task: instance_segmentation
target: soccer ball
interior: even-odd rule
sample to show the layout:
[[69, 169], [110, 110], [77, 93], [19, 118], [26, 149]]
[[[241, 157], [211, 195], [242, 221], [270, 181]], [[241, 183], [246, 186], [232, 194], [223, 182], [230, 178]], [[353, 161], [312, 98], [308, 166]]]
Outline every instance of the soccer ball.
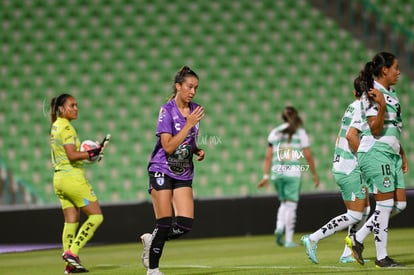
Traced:
[[[98, 148], [100, 146], [98, 143], [91, 140], [86, 140], [82, 142], [80, 147], [80, 151], [83, 152]], [[85, 163], [90, 164], [95, 163], [96, 161], [99, 157], [99, 155], [95, 155], [91, 160], [87, 159], [84, 160]]]

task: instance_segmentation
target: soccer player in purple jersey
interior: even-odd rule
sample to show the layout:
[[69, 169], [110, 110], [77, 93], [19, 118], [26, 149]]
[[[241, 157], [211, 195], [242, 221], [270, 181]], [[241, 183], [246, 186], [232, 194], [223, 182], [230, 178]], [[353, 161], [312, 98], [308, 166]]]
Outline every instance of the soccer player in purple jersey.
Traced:
[[[194, 204], [192, 188], [192, 181], [194, 173], [193, 157], [194, 153], [199, 161], [204, 159], [204, 151], [197, 146], [196, 142], [199, 130], [199, 122], [205, 116], [203, 107], [192, 101], [197, 92], [199, 79], [196, 73], [186, 65], [175, 75], [174, 84], [174, 91], [169, 101], [161, 107], [159, 114], [156, 133], [157, 141], [148, 163], [149, 183], [149, 191], [151, 195], [156, 221], [155, 230], [151, 233], [147, 233], [140, 236], [143, 244], [142, 263], [148, 269], [147, 274], [164, 274], [159, 269], [159, 262], [166, 240], [175, 239], [189, 232], [192, 228], [194, 216]], [[173, 212], [176, 217], [173, 222]]]

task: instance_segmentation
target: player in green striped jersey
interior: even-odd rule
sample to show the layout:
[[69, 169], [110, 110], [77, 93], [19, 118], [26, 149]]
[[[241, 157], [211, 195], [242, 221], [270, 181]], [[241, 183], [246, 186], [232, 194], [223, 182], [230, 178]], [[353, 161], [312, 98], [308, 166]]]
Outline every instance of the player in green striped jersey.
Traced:
[[[339, 231], [346, 229], [354, 232], [360, 228], [365, 222], [370, 211], [369, 202], [369, 198], [367, 192], [366, 182], [362, 176], [357, 160], [356, 153], [359, 145], [361, 128], [361, 109], [360, 98], [367, 86], [359, 75], [354, 82], [354, 93], [355, 99], [347, 108], [343, 116], [341, 125], [336, 142], [335, 147], [332, 171], [336, 182], [341, 192], [347, 211], [333, 218], [323, 226], [311, 234], [303, 236], [301, 240], [305, 248], [305, 252], [313, 263], [318, 263], [316, 255], [316, 248], [319, 241], [328, 237]], [[355, 261], [351, 254], [353, 252], [346, 246], [344, 251], [340, 259], [341, 264]]]
[[372, 232], [374, 236], [376, 251], [376, 259], [375, 263], [377, 267], [392, 267], [401, 266], [389, 257], [387, 251], [388, 228], [389, 218], [405, 209], [406, 203], [405, 185], [403, 174], [408, 171], [407, 159], [400, 143], [400, 134], [402, 129], [401, 108], [396, 92], [392, 86], [397, 83], [400, 73], [398, 60], [392, 53], [380, 52], [369, 62], [365, 66], [361, 74], [365, 76], [368, 82], [373, 82], [376, 89], [381, 92], [376, 94], [375, 89], [363, 94], [361, 98], [361, 110], [363, 121], [362, 136], [358, 152], [358, 162], [373, 194], [376, 202], [375, 211], [360, 230], [346, 238], [347, 245], [352, 247], [354, 257], [361, 264], [365, 264], [362, 256], [363, 246], [363, 240]]
[[[303, 127], [303, 123], [295, 107], [287, 106], [282, 113], [283, 124], [275, 128], [269, 133], [267, 150], [263, 168], [264, 175], [258, 185], [258, 188], [268, 185], [270, 180], [278, 194], [278, 198], [280, 203], [277, 213], [275, 235], [277, 244], [286, 247], [292, 247], [299, 246], [293, 241], [296, 219], [296, 213], [301, 186], [301, 178], [302, 172], [311, 171], [313, 178], [314, 186], [318, 187], [319, 183], [319, 179], [317, 174], [313, 157], [310, 148], [309, 136]], [[307, 161], [307, 165], [302, 164], [303, 159]], [[284, 242], [283, 235], [285, 236]]]

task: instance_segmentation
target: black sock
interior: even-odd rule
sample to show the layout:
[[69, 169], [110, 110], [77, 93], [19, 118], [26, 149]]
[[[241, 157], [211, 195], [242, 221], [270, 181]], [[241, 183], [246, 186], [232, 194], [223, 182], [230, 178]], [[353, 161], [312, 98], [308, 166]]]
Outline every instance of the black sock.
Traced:
[[176, 219], [176, 220], [173, 224], [170, 230], [170, 232], [168, 236], [168, 239], [176, 239], [187, 233], [191, 231], [193, 222], [193, 219], [191, 218], [181, 216], [177, 216]]
[[149, 267], [150, 269], [154, 269], [159, 267], [159, 261], [161, 257], [163, 249], [165, 242], [168, 238], [168, 234], [170, 230], [172, 221], [172, 217], [167, 217], [159, 219], [156, 222], [156, 226], [152, 234], [154, 236], [153, 237], [150, 249], [149, 262]]

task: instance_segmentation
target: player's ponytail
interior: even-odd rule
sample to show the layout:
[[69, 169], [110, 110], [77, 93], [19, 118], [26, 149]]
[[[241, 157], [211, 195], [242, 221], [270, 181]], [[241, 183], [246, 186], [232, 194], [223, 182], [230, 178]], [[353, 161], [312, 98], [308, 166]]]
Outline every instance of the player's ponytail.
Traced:
[[52, 124], [56, 121], [57, 117], [57, 116], [55, 108], [56, 97], [55, 97], [51, 99], [50, 104], [50, 116], [51, 124]]
[[183, 66], [176, 74], [174, 78], [173, 92], [170, 96], [167, 101], [169, 101], [173, 99], [176, 95], [177, 94], [177, 90], [175, 86], [175, 84], [182, 84], [184, 81], [186, 77], [191, 76], [195, 77], [198, 79], [199, 79], [198, 75], [188, 66]]
[[298, 129], [299, 128], [303, 126], [303, 122], [299, 115], [297, 110], [293, 107], [291, 106], [287, 106], [282, 113], [282, 119], [290, 125], [287, 128], [282, 131], [282, 133], [288, 134], [289, 138], [288, 137], [289, 143], [291, 140], [293, 135]]
[[363, 70], [361, 70], [358, 76], [354, 81], [354, 88], [356, 93], [355, 94], [356, 96], [361, 97], [363, 93], [367, 93], [369, 90], [373, 88], [374, 81], [373, 74], [374, 69], [374, 65], [372, 61], [366, 63]]

